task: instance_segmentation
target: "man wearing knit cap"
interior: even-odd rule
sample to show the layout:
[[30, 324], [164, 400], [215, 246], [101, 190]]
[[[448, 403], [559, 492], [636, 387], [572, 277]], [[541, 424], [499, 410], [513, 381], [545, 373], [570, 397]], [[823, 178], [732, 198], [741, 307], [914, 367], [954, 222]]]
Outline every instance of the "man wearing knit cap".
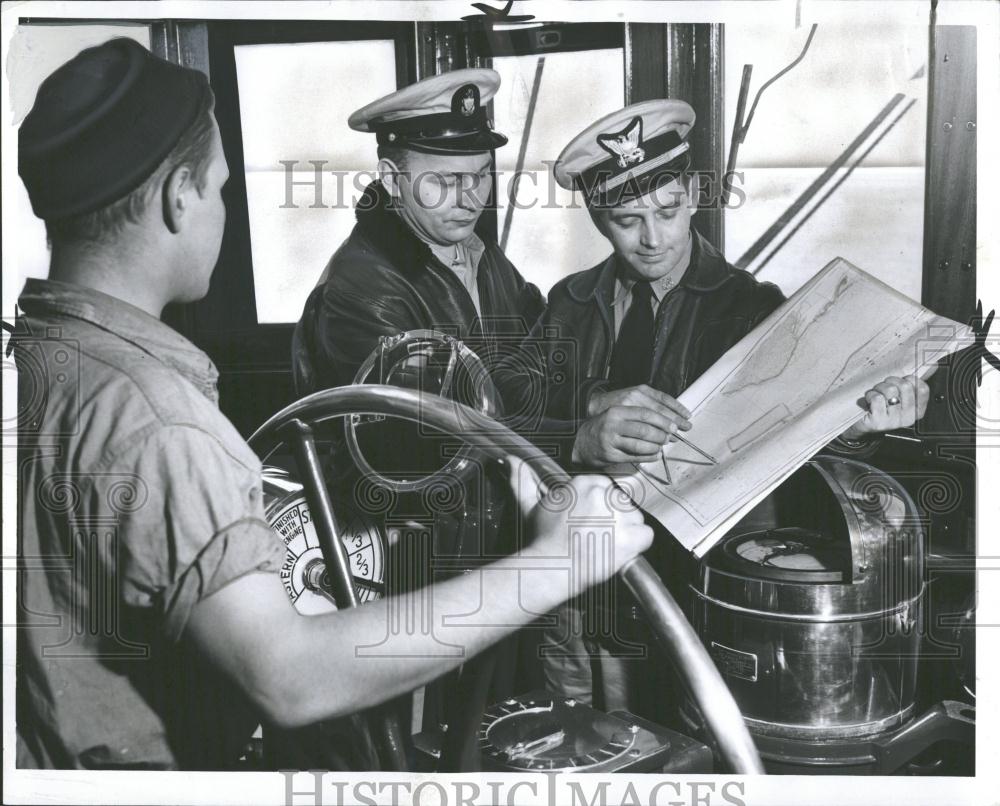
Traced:
[[[358, 658], [353, 650], [388, 634], [389, 602], [307, 618], [296, 614], [278, 576], [286, 549], [264, 520], [260, 462], [217, 408], [217, 372], [206, 355], [158, 319], [164, 306], [205, 296], [226, 222], [221, 190], [228, 176], [207, 79], [200, 73], [162, 61], [131, 40], [116, 39], [79, 53], [45, 80], [19, 132], [19, 171], [36, 214], [45, 221], [52, 248], [49, 279], [28, 281], [20, 298], [21, 315], [12, 342], [19, 372], [17, 766], [97, 769], [224, 769], [233, 766], [257, 724], [297, 727], [359, 711], [422, 685], [506, 635], [525, 619], [604, 579], [649, 544], [651, 533], [635, 511], [620, 514], [614, 561], [581, 577], [547, 560], [522, 603], [512, 577], [534, 558], [568, 556], [566, 523], [561, 515], [542, 510], [534, 520], [536, 539], [516, 557], [494, 562], [489, 586], [471, 575], [435, 586], [435, 615], [446, 620], [489, 603], [486, 623], [402, 636], [399, 657]], [[585, 507], [602, 508], [608, 480], [590, 477], [574, 484]], [[372, 761], [345, 755], [326, 764], [364, 768]], [[439, 638], [460, 650], [444, 658], [434, 652]], [[392, 606], [408, 613], [416, 600], [400, 596]], [[536, 490], [515, 488], [526, 505]]]
[[[579, 361], [568, 367], [548, 356], [535, 375], [546, 391], [532, 393], [547, 400], [547, 416], [578, 423], [570, 461], [577, 468], [603, 468], [654, 460], [674, 432], [690, 428], [689, 413], [676, 397], [785, 300], [780, 289], [728, 264], [722, 254], [690, 226], [695, 209], [687, 136], [695, 122], [694, 110], [681, 100], [657, 99], [635, 104], [598, 120], [570, 141], [554, 164], [554, 177], [562, 187], [582, 193], [595, 226], [610, 241], [614, 252], [596, 266], [567, 277], [551, 289], [546, 311], [536, 328], [575, 341]], [[588, 649], [576, 644], [546, 656], [549, 687], [587, 700], [591, 695], [591, 668], [582, 655], [591, 651], [601, 663], [599, 703], [608, 709], [625, 708], [660, 720], [667, 717], [657, 706], [670, 700], [660, 664], [642, 664], [642, 669], [611, 657], [593, 641]], [[864, 451], [868, 435], [911, 425], [926, 411], [928, 385], [921, 379], [889, 377], [866, 394], [867, 415], [830, 446], [845, 453]], [[690, 577], [690, 559], [673, 540], [657, 540], [651, 561], [670, 586], [682, 594]], [[639, 609], [615, 605], [619, 634], [646, 641], [645, 632], [628, 621]], [[637, 690], [645, 689], [646, 700], [637, 699]], [[580, 614], [570, 609], [567, 616], [573, 620]]]

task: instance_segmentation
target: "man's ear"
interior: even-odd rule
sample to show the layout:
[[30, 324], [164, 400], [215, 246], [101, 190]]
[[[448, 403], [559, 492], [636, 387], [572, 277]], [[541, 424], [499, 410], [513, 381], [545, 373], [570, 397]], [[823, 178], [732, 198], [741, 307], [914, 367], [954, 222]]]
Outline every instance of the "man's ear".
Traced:
[[379, 175], [379, 179], [386, 191], [394, 198], [398, 197], [400, 192], [399, 186], [401, 170], [391, 159], [381, 158], [378, 163], [377, 168]]
[[179, 165], [168, 174], [162, 188], [162, 205], [164, 222], [171, 233], [175, 234], [179, 232], [188, 218], [190, 199], [190, 193], [195, 190], [192, 173], [190, 167], [186, 165]]

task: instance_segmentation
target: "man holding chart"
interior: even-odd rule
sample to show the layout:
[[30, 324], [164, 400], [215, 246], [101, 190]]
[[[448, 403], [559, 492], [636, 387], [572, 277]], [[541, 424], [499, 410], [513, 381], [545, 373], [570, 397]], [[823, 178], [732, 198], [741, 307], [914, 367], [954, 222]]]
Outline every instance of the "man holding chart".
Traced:
[[[659, 99], [637, 103], [596, 121], [566, 146], [554, 165], [555, 180], [564, 188], [582, 192], [595, 227], [610, 241], [614, 252], [598, 265], [565, 278], [550, 290], [547, 308], [535, 330], [575, 340], [576, 362], [557, 368], [557, 348], [546, 352], [537, 376], [548, 418], [576, 421], [576, 435], [569, 463], [578, 468], [627, 467], [659, 459], [672, 439], [681, 439], [697, 450], [697, 439], [682, 436], [691, 426], [689, 410], [677, 400], [683, 391], [786, 300], [780, 289], [734, 267], [691, 226], [698, 194], [692, 191], [688, 135], [696, 119], [693, 109], [681, 100]], [[546, 649], [548, 683], [557, 690], [589, 700], [598, 678], [597, 705], [608, 708], [639, 708], [625, 673], [638, 664], [621, 664], [600, 640], [578, 643], [580, 611], [571, 608]], [[929, 391], [923, 379], [890, 376], [864, 395], [865, 414], [830, 446], [835, 450], [864, 455], [871, 435], [912, 425], [925, 412]], [[692, 557], [673, 541], [657, 540], [651, 559], [669, 586], [682, 591], [690, 578]], [[625, 591], [617, 591], [603, 606], [612, 613], [603, 620], [625, 644], [645, 639], [644, 630], [633, 631], [629, 621], [642, 621], [638, 608], [619, 602]], [[662, 688], [647, 669], [641, 678], [654, 686], [656, 701], [663, 700]], [[601, 668], [593, 678], [592, 662]]]

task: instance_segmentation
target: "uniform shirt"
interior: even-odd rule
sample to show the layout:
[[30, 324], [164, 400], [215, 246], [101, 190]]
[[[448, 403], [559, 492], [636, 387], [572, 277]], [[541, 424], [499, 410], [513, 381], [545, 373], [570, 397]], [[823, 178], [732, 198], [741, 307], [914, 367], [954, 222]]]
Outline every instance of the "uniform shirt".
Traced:
[[[632, 304], [632, 289], [635, 283], [633, 279], [619, 276], [616, 277], [614, 298], [612, 302], [613, 308], [615, 334], [616, 340], [626, 315]], [[653, 311], [654, 317], [664, 297], [677, 283], [672, 276], [668, 275], [651, 283], [652, 294], [650, 300]]]
[[[616, 339], [632, 301], [632, 288], [636, 280], [624, 277], [619, 270], [616, 276], [612, 305], [613, 311], [614, 330]], [[652, 294], [650, 302], [655, 317], [661, 302], [668, 292], [677, 285], [690, 263], [692, 244], [689, 236], [685, 252], [680, 262], [684, 269], [666, 275], [651, 283]]]
[[19, 603], [17, 675], [18, 766], [69, 768], [223, 768], [234, 761], [258, 721], [241, 695], [196, 656], [181, 638], [195, 604], [246, 573], [278, 571], [286, 551], [264, 521], [259, 460], [217, 408], [216, 369], [204, 353], [157, 319], [115, 298], [75, 285], [29, 279], [19, 301], [22, 312], [14, 341], [19, 377]]
[[478, 270], [480, 261], [485, 250], [485, 244], [474, 232], [466, 241], [452, 245], [441, 245], [428, 242], [431, 251], [442, 263], [453, 271], [469, 293], [478, 315], [482, 316], [481, 305], [478, 287]]

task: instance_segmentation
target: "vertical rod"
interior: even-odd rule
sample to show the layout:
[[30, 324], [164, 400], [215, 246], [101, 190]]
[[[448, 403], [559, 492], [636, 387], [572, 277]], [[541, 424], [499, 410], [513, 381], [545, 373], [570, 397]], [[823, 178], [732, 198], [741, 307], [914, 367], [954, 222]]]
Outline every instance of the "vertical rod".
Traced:
[[707, 139], [707, 148], [702, 160], [710, 175], [710, 195], [708, 208], [704, 212], [707, 216], [706, 236], [721, 252], [725, 253], [725, 211], [723, 203], [725, 152], [725, 110], [724, 106], [725, 68], [724, 25], [711, 23], [699, 40], [697, 75], [707, 74], [708, 87], [701, 86], [702, 125], [706, 127], [701, 136]]
[[[977, 171], [977, 30], [974, 26], [938, 25], [936, 2], [931, 7], [928, 49], [927, 108], [921, 303], [940, 315], [966, 323], [976, 315]], [[961, 441], [963, 451], [974, 448], [977, 385], [962, 386], [958, 379], [963, 376], [965, 363], [954, 355], [943, 363], [947, 371], [938, 371], [930, 380], [931, 394], [926, 414], [919, 424], [919, 435], [947, 437], [948, 442]], [[974, 510], [975, 500], [968, 504]]]
[[749, 64], [744, 64], [735, 116], [726, 168], [722, 184], [722, 206], [725, 207], [728, 203], [731, 187], [732, 177], [736, 166], [739, 148], [745, 137], [744, 118], [748, 93], [753, 67]]
[[[299, 419], [293, 419], [282, 429], [283, 437], [292, 449], [326, 566], [338, 607], [342, 609], [358, 606], [359, 601], [350, 570], [349, 556], [340, 538], [311, 427]], [[378, 738], [380, 766], [384, 769], [404, 771], [408, 768], [400, 725], [392, 702], [388, 702], [368, 712], [367, 717], [370, 732]]]
[[505, 217], [500, 244], [501, 249], [505, 251], [511, 227], [520, 175], [523, 170], [528, 142], [536, 107], [544, 65], [545, 57], [539, 57], [537, 63], [524, 126], [517, 162], [510, 186], [508, 204]]
[[359, 602], [350, 570], [349, 558], [346, 549], [340, 539], [332, 507], [321, 466], [312, 428], [301, 420], [295, 419], [286, 424], [284, 437], [292, 449], [320, 544], [321, 549], [338, 608], [356, 607]]

